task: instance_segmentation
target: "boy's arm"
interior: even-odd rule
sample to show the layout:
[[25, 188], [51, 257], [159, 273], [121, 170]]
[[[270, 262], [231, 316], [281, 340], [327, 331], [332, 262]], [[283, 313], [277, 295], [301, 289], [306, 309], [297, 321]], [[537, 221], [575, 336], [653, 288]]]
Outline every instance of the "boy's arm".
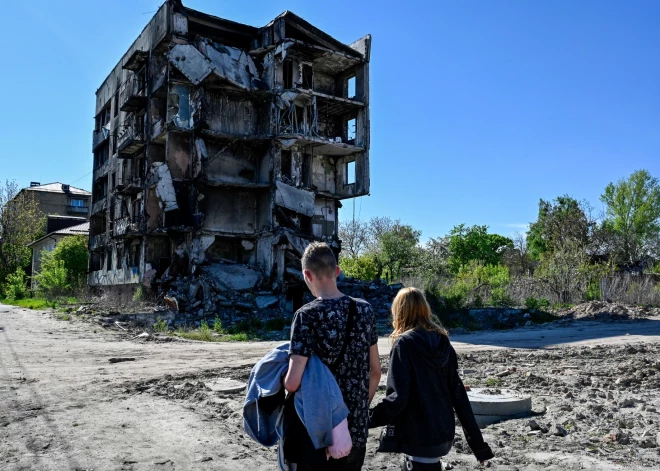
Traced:
[[284, 386], [286, 390], [292, 393], [298, 390], [301, 384], [303, 374], [308, 361], [308, 357], [294, 354], [290, 356], [289, 368], [284, 380]]
[[369, 395], [369, 404], [371, 404], [376, 392], [377, 392], [381, 377], [381, 367], [380, 360], [377, 343], [370, 347], [369, 357], [370, 365]]

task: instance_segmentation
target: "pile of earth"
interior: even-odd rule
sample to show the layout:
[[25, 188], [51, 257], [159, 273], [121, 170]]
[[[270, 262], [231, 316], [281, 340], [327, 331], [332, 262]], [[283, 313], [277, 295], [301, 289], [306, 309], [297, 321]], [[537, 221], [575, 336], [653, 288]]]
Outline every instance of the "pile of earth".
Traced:
[[564, 318], [575, 319], [592, 319], [601, 321], [614, 320], [641, 319], [656, 316], [660, 316], [660, 308], [656, 308], [645, 306], [639, 306], [620, 303], [611, 303], [600, 301], [592, 301], [577, 305], [574, 307], [560, 311], [559, 315]]

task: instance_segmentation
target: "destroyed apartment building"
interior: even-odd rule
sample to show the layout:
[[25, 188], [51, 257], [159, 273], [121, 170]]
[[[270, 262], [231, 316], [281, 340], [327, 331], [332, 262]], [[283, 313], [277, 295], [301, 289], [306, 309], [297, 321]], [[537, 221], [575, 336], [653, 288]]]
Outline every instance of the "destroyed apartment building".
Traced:
[[93, 140], [94, 167], [90, 232], [90, 285], [130, 294], [139, 284], [156, 289], [175, 279], [207, 280], [189, 289], [197, 303], [212, 309], [212, 302], [203, 290], [243, 292], [265, 290], [278, 296], [268, 298], [295, 308], [302, 300], [300, 257], [309, 241], [326, 241], [339, 253], [338, 213], [344, 199], [369, 194], [369, 60], [371, 37], [367, 36], [349, 45], [343, 44], [289, 11], [260, 28], [240, 24], [186, 8], [180, 1], [169, 0], [163, 4], [96, 93], [96, 113]]

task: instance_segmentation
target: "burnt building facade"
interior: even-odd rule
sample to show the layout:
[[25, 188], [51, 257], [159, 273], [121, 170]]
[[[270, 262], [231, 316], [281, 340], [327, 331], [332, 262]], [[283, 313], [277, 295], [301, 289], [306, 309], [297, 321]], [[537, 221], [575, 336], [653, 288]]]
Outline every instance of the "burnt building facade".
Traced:
[[93, 138], [94, 167], [90, 232], [90, 286], [147, 285], [172, 277], [214, 273], [219, 285], [232, 286], [248, 272], [255, 286], [267, 286], [280, 293], [300, 275], [300, 257], [306, 245], [312, 240], [325, 240], [339, 252], [338, 215], [343, 200], [369, 194], [369, 59], [371, 40], [369, 35], [347, 46], [288, 11], [261, 28], [239, 24], [186, 8], [179, 1], [169, 0], [163, 4], [96, 93], [96, 114]]

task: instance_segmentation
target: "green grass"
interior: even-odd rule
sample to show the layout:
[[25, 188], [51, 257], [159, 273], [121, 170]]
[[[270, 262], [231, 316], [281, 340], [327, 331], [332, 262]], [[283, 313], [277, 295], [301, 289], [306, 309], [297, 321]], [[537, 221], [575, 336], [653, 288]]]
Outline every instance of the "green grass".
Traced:
[[70, 314], [66, 313], [56, 313], [54, 317], [59, 320], [66, 321], [70, 321], [71, 319], [71, 318]]
[[56, 308], [58, 303], [57, 301], [51, 301], [46, 299], [40, 298], [27, 298], [25, 299], [8, 300], [4, 299], [0, 300], [1, 303], [29, 309], [33, 309], [38, 310], [49, 308]]
[[496, 387], [500, 385], [501, 384], [501, 380], [496, 378], [488, 378], [487, 380], [486, 378], [485, 385], [488, 387]]

